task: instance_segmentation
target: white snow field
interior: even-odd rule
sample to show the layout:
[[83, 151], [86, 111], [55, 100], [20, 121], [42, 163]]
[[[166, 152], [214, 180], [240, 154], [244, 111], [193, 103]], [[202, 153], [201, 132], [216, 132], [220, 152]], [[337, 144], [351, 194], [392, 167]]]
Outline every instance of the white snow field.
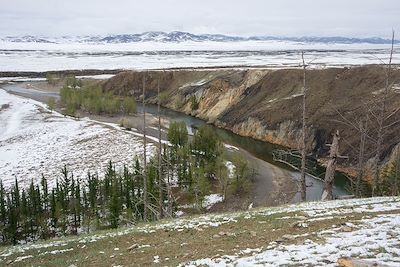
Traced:
[[[61, 175], [60, 169], [66, 164], [73, 173], [75, 178], [85, 179], [88, 171], [95, 172], [102, 176], [109, 160], [115, 163], [117, 170], [124, 164], [132, 166], [135, 155], [142, 157], [142, 139], [140, 133], [123, 131], [117, 125], [109, 124], [102, 124], [86, 119], [77, 120], [48, 110], [44, 104], [35, 101], [12, 95], [0, 89], [0, 177], [5, 187], [9, 187], [17, 179], [22, 186], [28, 185], [32, 179], [36, 182], [40, 181], [42, 173], [52, 186]], [[155, 147], [148, 143], [149, 157]]]
[[[0, 41], [0, 71], [41, 71], [79, 69], [140, 69], [214, 67], [227, 66], [231, 67], [250, 66], [263, 66], [277, 68], [300, 66], [300, 51], [305, 50], [307, 62], [313, 61], [311, 67], [320, 67], [367, 64], [379, 64], [388, 58], [390, 45], [378, 44], [339, 44], [307, 43], [284, 41], [203, 42], [190, 42], [174, 43], [152, 42], [126, 43], [111, 44], [97, 43], [19, 43]], [[400, 63], [399, 53], [394, 53], [393, 63]], [[400, 49], [398, 44], [395, 49]]]

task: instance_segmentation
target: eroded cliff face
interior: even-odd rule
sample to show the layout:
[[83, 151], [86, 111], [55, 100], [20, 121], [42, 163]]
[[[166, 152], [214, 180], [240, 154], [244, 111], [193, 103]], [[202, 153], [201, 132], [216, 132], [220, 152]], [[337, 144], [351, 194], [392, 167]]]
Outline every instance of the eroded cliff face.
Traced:
[[[216, 125], [242, 135], [298, 149], [301, 134], [302, 82], [302, 70], [293, 69], [269, 70], [265, 69], [231, 70], [217, 69], [219, 70], [183, 70], [146, 72], [146, 98], [151, 103], [157, 103], [157, 84], [159, 79], [164, 106], [179, 111], [196, 116]], [[317, 155], [324, 156], [327, 152], [326, 143], [330, 143], [331, 135], [338, 128], [342, 134], [341, 153], [355, 159], [360, 137], [359, 131], [348, 124], [356, 124], [366, 118], [369, 122], [371, 140], [366, 144], [367, 157], [373, 157], [374, 145], [373, 139], [376, 134], [376, 125], [372, 112], [377, 111], [377, 103], [382, 95], [384, 86], [385, 70], [377, 65], [350, 68], [335, 68], [307, 71], [307, 86], [308, 148]], [[120, 95], [134, 95], [140, 99], [142, 92], [142, 80], [144, 72], [123, 72], [103, 84], [103, 89]], [[392, 75], [394, 84], [387, 102], [387, 111], [394, 111], [400, 107], [400, 70], [395, 70]], [[400, 139], [400, 123], [385, 129], [384, 157], [388, 156]], [[400, 119], [400, 110], [388, 120], [388, 124]], [[194, 97], [199, 107], [193, 111], [191, 103]], [[352, 160], [344, 164], [352, 165]]]

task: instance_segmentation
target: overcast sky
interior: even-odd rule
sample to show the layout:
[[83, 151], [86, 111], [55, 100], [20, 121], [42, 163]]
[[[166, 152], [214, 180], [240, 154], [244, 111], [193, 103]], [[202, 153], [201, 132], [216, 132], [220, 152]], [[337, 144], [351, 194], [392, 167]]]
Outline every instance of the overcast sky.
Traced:
[[246, 36], [255, 35], [300, 36], [331, 36], [335, 35], [361, 37], [373, 36], [390, 37], [391, 29], [400, 30], [400, 0], [237, 0], [76, 0], [1, 0], [0, 11], [0, 36], [29, 34], [58, 36], [63, 35], [83, 35], [130, 33], [140, 33], [146, 31], [186, 31], [196, 33], [217, 33]]

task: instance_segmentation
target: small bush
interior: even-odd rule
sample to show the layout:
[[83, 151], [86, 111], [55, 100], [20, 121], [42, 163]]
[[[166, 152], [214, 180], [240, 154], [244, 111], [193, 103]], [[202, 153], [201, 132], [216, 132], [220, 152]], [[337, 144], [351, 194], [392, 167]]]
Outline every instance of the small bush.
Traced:
[[161, 92], [163, 93], [160, 93], [159, 97], [160, 105], [165, 105], [163, 104], [167, 103], [168, 98], [168, 94], [165, 92]]
[[131, 130], [133, 128], [133, 124], [129, 121], [130, 120], [126, 118], [122, 118], [119, 122], [120, 127], [121, 127], [127, 130]]
[[125, 97], [122, 102], [122, 107], [124, 115], [125, 114], [132, 114], [136, 113], [137, 109], [136, 102], [134, 98], [132, 97]]
[[55, 85], [60, 81], [60, 77], [59, 76], [55, 74], [47, 73], [46, 75], [46, 79], [47, 83], [54, 86]]
[[48, 99], [47, 106], [49, 110], [53, 111], [55, 109], [56, 103], [55, 99], [56, 98], [52, 97]]
[[249, 166], [247, 161], [238, 155], [235, 155], [233, 159], [233, 163], [235, 166], [234, 176], [230, 185], [232, 193], [235, 195], [240, 195], [240, 194], [248, 192], [251, 188], [251, 182], [255, 175], [255, 171]]
[[178, 96], [175, 100], [175, 108], [178, 109], [182, 108], [184, 104], [184, 102], [180, 96]]
[[191, 103], [191, 110], [194, 111], [198, 109], [199, 105], [198, 103], [195, 95], [192, 95], [190, 99]]

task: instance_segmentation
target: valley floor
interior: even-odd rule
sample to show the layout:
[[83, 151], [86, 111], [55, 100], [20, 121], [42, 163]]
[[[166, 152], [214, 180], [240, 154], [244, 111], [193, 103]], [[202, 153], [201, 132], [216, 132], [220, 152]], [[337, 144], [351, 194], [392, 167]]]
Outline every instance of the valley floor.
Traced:
[[351, 257], [365, 259], [390, 266], [400, 266], [400, 199], [392, 197], [380, 198], [359, 199], [323, 202], [313, 202], [277, 207], [256, 209], [243, 212], [207, 215], [136, 225], [126, 229], [95, 233], [83, 236], [73, 237], [34, 244], [0, 248], [0, 265], [9, 264], [13, 266], [175, 266], [329, 266], [335, 266], [338, 259], [342, 257]]

